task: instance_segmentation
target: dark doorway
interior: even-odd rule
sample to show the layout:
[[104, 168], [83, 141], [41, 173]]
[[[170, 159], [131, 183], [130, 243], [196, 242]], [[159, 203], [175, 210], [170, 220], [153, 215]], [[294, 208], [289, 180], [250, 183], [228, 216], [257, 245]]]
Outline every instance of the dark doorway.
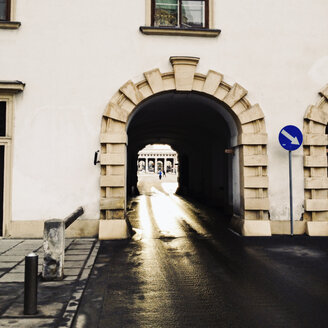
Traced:
[[5, 146], [1, 145], [0, 148], [0, 236], [4, 235], [3, 234], [3, 207], [4, 189], [4, 160], [5, 150]]
[[233, 204], [233, 192], [239, 192], [236, 187], [233, 191], [231, 173], [231, 160], [224, 150], [230, 147], [231, 139], [237, 133], [230, 126], [228, 111], [224, 104], [204, 95], [194, 92], [167, 92], [150, 98], [138, 106], [128, 125], [127, 188], [128, 196], [131, 191], [137, 190], [137, 154], [146, 144], [169, 144], [178, 154], [178, 181], [179, 185], [177, 193], [184, 196], [190, 196], [209, 205], [224, 209], [226, 211], [231, 212]]
[[[3, 234], [3, 209], [4, 189], [4, 173], [5, 147], [4, 145], [0, 145], [0, 236], [4, 235]], [[6, 102], [2, 101], [0, 103], [0, 136], [2, 137], [6, 136]]]

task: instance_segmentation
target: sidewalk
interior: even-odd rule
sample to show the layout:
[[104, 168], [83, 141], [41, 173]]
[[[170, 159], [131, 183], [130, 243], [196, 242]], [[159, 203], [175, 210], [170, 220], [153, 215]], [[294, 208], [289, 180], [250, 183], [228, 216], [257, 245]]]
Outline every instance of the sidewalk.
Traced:
[[20, 328], [37, 327], [70, 327], [81, 298], [84, 289], [97, 254], [99, 246], [99, 242], [95, 239], [66, 239], [66, 245], [64, 271], [65, 278], [61, 281], [43, 281], [39, 275], [38, 290], [38, 311], [37, 315], [27, 316], [23, 314], [24, 300], [24, 276], [25, 256], [32, 252], [39, 254], [39, 266], [38, 271], [40, 276], [42, 271], [43, 255], [42, 239], [30, 239], [26, 240], [14, 239], [0, 239], [0, 327]]

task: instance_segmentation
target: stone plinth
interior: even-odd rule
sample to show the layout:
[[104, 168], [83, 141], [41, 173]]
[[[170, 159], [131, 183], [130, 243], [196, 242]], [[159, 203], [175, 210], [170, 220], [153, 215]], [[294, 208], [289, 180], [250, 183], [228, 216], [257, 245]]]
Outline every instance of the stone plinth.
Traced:
[[44, 241], [43, 245], [44, 249], [44, 261], [43, 266], [42, 275], [45, 280], [59, 280], [63, 279], [64, 260], [65, 244], [65, 225], [63, 220], [57, 219], [53, 219], [45, 221], [44, 226]]

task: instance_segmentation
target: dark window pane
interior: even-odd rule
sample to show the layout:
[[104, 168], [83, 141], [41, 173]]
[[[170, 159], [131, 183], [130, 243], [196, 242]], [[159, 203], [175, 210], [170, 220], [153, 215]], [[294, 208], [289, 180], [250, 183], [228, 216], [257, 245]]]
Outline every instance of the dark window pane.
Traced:
[[6, 102], [2, 101], [0, 101], [0, 136], [6, 136]]
[[178, 0], [155, 0], [154, 22], [154, 26], [177, 26], [178, 24]]
[[8, 20], [8, 0], [0, 0], [0, 20], [4, 21], [7, 20]]
[[182, 26], [185, 27], [205, 27], [205, 1], [193, 0], [182, 0]]

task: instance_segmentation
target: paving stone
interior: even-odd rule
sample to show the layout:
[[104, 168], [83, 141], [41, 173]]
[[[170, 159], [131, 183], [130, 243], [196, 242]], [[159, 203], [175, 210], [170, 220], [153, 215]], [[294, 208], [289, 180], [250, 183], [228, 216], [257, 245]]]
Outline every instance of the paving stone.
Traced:
[[[10, 273], [24, 273], [25, 271], [25, 265], [26, 264], [17, 266], [10, 270]], [[38, 273], [41, 273], [42, 271], [42, 265], [39, 265], [38, 268]]]
[[65, 275], [63, 280], [66, 281], [72, 281], [77, 279], [78, 277], [78, 275]]
[[17, 255], [13, 256], [7, 255], [9, 256], [3, 255], [1, 255], [0, 258], [0, 263], [3, 262], [18, 262], [24, 259], [24, 256], [19, 256]]
[[12, 265], [13, 263], [16, 264], [16, 262], [0, 262], [0, 269], [6, 268], [10, 268], [14, 265]]
[[[18, 240], [7, 242], [0, 238], [0, 245], [4, 253], [0, 255], [0, 327], [17, 327], [21, 328], [32, 327], [50, 327], [52, 328], [62, 326], [68, 327], [67, 323], [71, 322], [77, 307], [84, 288], [84, 282], [78, 279], [81, 272], [89, 272], [90, 269], [83, 270], [86, 261], [95, 242], [94, 238], [85, 243], [84, 239], [81, 243], [75, 243], [75, 249], [69, 251], [66, 257], [65, 266], [65, 279], [60, 281], [42, 281], [41, 275], [38, 284], [38, 314], [27, 318], [23, 314], [24, 282], [25, 263], [24, 259], [27, 254], [33, 251], [39, 255], [39, 261], [38, 272], [41, 273], [43, 261], [43, 253], [42, 240]], [[65, 241], [67, 246], [73, 245], [76, 240], [69, 239]], [[91, 259], [88, 260], [89, 265], [93, 263]]]
[[88, 246], [88, 245], [81, 244], [79, 245], [72, 245], [68, 248], [71, 250], [73, 249], [77, 250], [75, 249], [81, 250], [79, 249], [84, 250], [90, 250], [90, 247], [93, 245]]
[[79, 268], [68, 268], [64, 269], [64, 275], [66, 276], [70, 275], [74, 275], [76, 276], [80, 273], [81, 269]]
[[66, 267], [67, 268], [79, 268], [83, 267], [84, 263], [84, 261], [64, 261], [64, 271]]
[[6, 274], [0, 278], [0, 283], [5, 282], [24, 282], [24, 274], [22, 273], [8, 273]]
[[70, 261], [82, 261], [86, 259], [88, 257], [85, 255], [67, 255], [69, 256], [65, 256], [65, 260]]
[[3, 328], [34, 328], [38, 327], [47, 328], [55, 328], [54, 324], [55, 320], [53, 319], [43, 319], [45, 318], [39, 319], [32, 318], [26, 319], [19, 319], [15, 318], [11, 319], [1, 319], [0, 317], [0, 327]]
[[65, 252], [65, 256], [70, 255], [87, 255], [91, 252], [90, 251], [89, 249], [86, 250], [82, 249], [84, 250], [72, 249], [73, 250], [69, 249], [66, 251]]
[[[58, 317], [63, 309], [65, 305], [64, 303], [54, 301], [48, 304], [41, 304], [43, 305], [38, 304], [37, 308], [38, 312], [35, 316], [47, 316]], [[20, 316], [24, 317], [23, 308], [24, 310], [24, 302], [16, 302], [12, 304], [2, 316], [4, 317], [7, 316]]]
[[27, 256], [30, 252], [31, 254], [32, 250], [21, 249], [17, 249], [15, 248], [11, 250], [10, 250], [7, 252], [1, 255], [4, 256]]

